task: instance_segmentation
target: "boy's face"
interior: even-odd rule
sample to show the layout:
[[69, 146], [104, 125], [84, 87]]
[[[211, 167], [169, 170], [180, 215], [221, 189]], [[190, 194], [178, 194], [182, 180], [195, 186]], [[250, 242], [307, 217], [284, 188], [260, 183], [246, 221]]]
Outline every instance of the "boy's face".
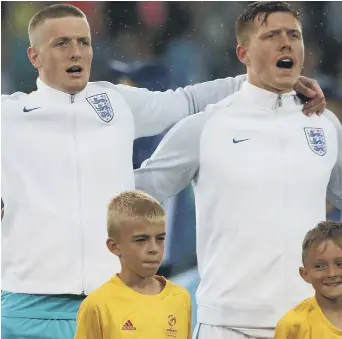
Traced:
[[107, 245], [110, 251], [118, 256], [119, 256], [123, 270], [128, 270], [142, 277], [150, 277], [154, 276], [161, 265], [164, 251], [165, 229], [165, 222], [155, 223], [152, 224], [142, 220], [134, 220], [122, 225], [115, 240], [110, 238], [107, 241]]
[[311, 283], [316, 292], [316, 293], [329, 299], [334, 299], [342, 297], [342, 249], [331, 240], [328, 240], [321, 243], [320, 245], [309, 250], [305, 259], [304, 268], [300, 267], [300, 273], [302, 277], [306, 282]]

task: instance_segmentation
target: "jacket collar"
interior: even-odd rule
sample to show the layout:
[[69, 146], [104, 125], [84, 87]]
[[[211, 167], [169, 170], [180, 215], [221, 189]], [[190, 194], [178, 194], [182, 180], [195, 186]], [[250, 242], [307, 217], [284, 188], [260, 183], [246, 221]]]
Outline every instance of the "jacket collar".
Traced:
[[295, 91], [283, 94], [279, 94], [257, 87], [247, 81], [243, 83], [241, 88], [239, 92], [244, 102], [269, 110], [283, 109], [287, 110], [296, 109], [298, 110], [303, 104]]
[[57, 100], [62, 103], [71, 103], [86, 98], [87, 86], [81, 91], [79, 93], [75, 94], [71, 94], [60, 91], [51, 87], [46, 84], [39, 78], [38, 77], [36, 82], [37, 86], [37, 93], [42, 94], [47, 97], [45, 98], [48, 100]]

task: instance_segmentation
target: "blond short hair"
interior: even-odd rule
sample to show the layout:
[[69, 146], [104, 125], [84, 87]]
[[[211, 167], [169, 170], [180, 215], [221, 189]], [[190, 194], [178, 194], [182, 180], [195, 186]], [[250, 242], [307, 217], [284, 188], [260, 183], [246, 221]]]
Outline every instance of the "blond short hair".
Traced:
[[164, 222], [165, 224], [165, 211], [159, 202], [143, 191], [125, 191], [115, 197], [110, 201], [107, 212], [107, 228], [108, 236], [113, 236], [117, 230], [119, 230], [124, 222], [128, 222], [132, 220], [141, 220], [152, 224]]
[[319, 245], [328, 240], [331, 240], [338, 246], [342, 249], [342, 222], [328, 221], [324, 221], [319, 223], [316, 227], [308, 232], [305, 237], [302, 246], [302, 257], [303, 265], [308, 252], [313, 248], [317, 248]]
[[86, 18], [85, 13], [78, 8], [72, 5], [66, 4], [55, 4], [44, 8], [36, 13], [31, 19], [28, 26], [28, 35], [32, 46], [32, 36], [35, 29], [49, 19], [54, 19], [68, 17], [73, 17]]

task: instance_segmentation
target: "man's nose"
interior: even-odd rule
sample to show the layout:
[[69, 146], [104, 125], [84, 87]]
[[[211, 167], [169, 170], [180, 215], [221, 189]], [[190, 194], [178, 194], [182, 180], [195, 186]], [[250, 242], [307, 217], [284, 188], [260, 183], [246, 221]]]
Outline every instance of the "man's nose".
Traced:
[[287, 34], [283, 34], [278, 38], [280, 39], [279, 44], [280, 42], [280, 47], [281, 51], [287, 50], [288, 51], [292, 51], [292, 45], [290, 39]]
[[81, 52], [80, 47], [77, 41], [72, 41], [71, 45], [70, 43], [69, 54], [69, 58], [72, 60], [76, 60], [80, 59], [82, 55]]

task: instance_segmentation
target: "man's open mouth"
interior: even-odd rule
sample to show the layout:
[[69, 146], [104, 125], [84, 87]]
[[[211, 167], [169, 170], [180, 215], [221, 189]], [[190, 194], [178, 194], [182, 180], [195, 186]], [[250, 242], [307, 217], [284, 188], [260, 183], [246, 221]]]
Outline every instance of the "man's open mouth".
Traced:
[[70, 74], [80, 74], [83, 70], [84, 69], [80, 66], [76, 65], [77, 66], [71, 66], [68, 68], [67, 68], [66, 72], [68, 72]]
[[295, 63], [293, 58], [285, 56], [279, 59], [276, 64], [277, 67], [283, 69], [292, 69], [293, 65], [294, 67], [294, 63]]

